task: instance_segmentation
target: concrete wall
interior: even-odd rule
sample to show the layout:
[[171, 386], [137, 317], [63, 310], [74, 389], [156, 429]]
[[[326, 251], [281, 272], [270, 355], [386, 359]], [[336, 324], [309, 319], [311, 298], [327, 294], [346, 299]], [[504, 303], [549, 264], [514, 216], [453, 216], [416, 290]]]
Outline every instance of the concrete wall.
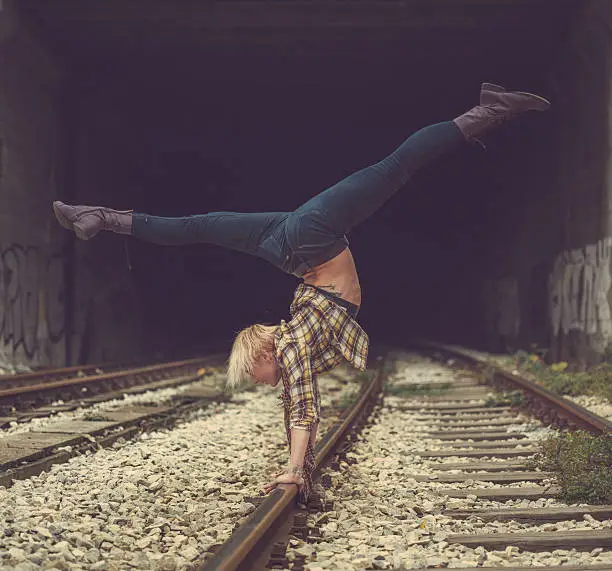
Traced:
[[[493, 218], [500, 221], [494, 247], [486, 264], [483, 294], [483, 312], [491, 345], [500, 348], [528, 347], [533, 343], [549, 348], [549, 360], [568, 360], [583, 365], [599, 361], [612, 340], [612, 328], [610, 308], [612, 230], [610, 222], [610, 105], [612, 5], [605, 0], [586, 3], [548, 76], [544, 85], [554, 104], [546, 119], [508, 136], [498, 153], [512, 156], [512, 160], [500, 155], [498, 175], [504, 195]], [[520, 145], [520, 137], [530, 145]]]
[[131, 283], [122, 242], [104, 237], [91, 243], [78, 243], [73, 235], [59, 226], [52, 213], [51, 204], [54, 199], [94, 202], [100, 197], [111, 202], [116, 184], [108, 175], [117, 168], [108, 168], [121, 153], [118, 148], [123, 126], [111, 100], [96, 99], [97, 88], [84, 86], [80, 78], [68, 73], [53, 55], [53, 46], [16, 8], [16, 1], [3, 2], [0, 14], [0, 133], [1, 155], [0, 190], [0, 367], [68, 364], [137, 359], [142, 325], [136, 296]]
[[14, 2], [4, 0], [0, 5], [0, 264], [0, 370], [5, 365], [37, 365], [62, 364], [64, 359], [65, 320], [63, 270], [63, 235], [51, 216], [51, 201], [60, 191], [63, 175], [62, 91], [64, 78], [62, 69], [21, 20], [15, 10]]

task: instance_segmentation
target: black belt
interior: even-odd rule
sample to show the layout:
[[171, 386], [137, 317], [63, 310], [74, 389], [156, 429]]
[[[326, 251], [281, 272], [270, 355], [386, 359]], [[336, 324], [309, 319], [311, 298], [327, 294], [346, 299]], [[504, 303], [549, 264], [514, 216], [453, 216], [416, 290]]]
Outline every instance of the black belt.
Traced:
[[312, 286], [323, 295], [330, 300], [344, 308], [345, 308], [351, 317], [356, 318], [359, 310], [359, 306], [350, 302], [331, 293], [316, 286]]

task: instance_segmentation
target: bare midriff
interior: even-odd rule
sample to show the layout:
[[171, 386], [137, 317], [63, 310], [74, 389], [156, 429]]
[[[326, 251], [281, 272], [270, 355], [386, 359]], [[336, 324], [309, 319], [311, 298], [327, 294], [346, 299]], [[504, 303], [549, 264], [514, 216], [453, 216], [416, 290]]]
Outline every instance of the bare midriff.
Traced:
[[305, 283], [319, 288], [335, 295], [357, 306], [361, 306], [361, 290], [354, 259], [348, 247], [335, 257], [328, 261], [313, 268], [305, 273], [302, 277]]

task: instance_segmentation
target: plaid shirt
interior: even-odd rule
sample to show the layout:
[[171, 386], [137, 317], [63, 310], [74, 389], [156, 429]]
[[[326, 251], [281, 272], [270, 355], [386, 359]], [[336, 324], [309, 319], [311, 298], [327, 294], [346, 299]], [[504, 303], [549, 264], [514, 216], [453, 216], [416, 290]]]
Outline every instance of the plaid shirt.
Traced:
[[[290, 445], [292, 427], [309, 430], [320, 421], [320, 399], [317, 375], [336, 367], [344, 358], [359, 370], [365, 370], [369, 344], [368, 336], [344, 308], [334, 303], [311, 286], [301, 283], [296, 290], [290, 309], [292, 319], [287, 323], [282, 320], [275, 336], [275, 348], [283, 383], [283, 392], [281, 396], [284, 406], [287, 437]], [[305, 488], [303, 495], [308, 498], [311, 486], [311, 474], [314, 467], [314, 451], [309, 443], [304, 463]]]
[[275, 347], [285, 391], [288, 395], [290, 403], [289, 420], [289, 427], [310, 430], [313, 423], [319, 422], [320, 400], [316, 375], [332, 369], [345, 359], [359, 370], [365, 370], [368, 351], [368, 336], [344, 308], [334, 303], [311, 286], [301, 283], [296, 290], [290, 310], [292, 318], [288, 323], [282, 320], [275, 337]]

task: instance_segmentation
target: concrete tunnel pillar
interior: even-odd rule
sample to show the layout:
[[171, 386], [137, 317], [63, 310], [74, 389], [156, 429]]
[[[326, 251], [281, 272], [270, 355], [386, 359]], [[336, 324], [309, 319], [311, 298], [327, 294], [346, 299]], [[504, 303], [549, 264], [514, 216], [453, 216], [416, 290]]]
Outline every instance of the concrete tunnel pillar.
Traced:
[[20, 17], [14, 0], [3, 0], [0, 4], [0, 372], [24, 365], [61, 365], [65, 359], [65, 310], [64, 269], [65, 265], [64, 236], [49, 216], [51, 200], [60, 193], [64, 178], [64, 96], [65, 74], [61, 64]]
[[612, 340], [611, 300], [612, 232], [610, 209], [612, 186], [612, 116], [611, 112], [612, 96], [612, 4], [603, 0], [588, 3], [575, 25], [570, 38], [552, 75], [559, 101], [558, 153], [559, 233], [560, 246], [555, 254], [549, 276], [548, 316], [549, 316], [551, 360], [577, 362], [581, 365], [593, 364], [610, 352]]

